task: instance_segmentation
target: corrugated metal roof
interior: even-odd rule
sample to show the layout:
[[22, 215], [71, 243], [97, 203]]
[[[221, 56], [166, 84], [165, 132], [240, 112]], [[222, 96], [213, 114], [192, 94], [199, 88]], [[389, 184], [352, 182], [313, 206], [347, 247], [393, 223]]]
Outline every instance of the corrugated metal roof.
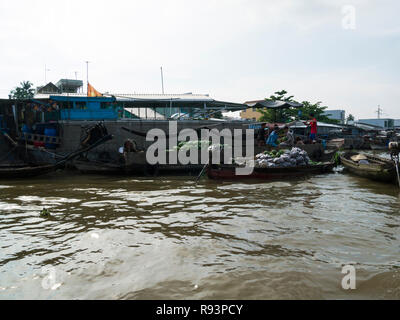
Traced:
[[[119, 100], [165, 100], [169, 101], [169, 100], [192, 101], [216, 101], [207, 94], [194, 94], [190, 93], [182, 94], [126, 94], [108, 93], [104, 93], [105, 96], [115, 96]], [[34, 99], [49, 99], [50, 96], [79, 97], [84, 97], [88, 96], [84, 93], [64, 93], [60, 94], [39, 94], [35, 95]]]
[[212, 99], [208, 94], [194, 94], [190, 93], [182, 94], [114, 94], [110, 93], [110, 95], [114, 95], [118, 100], [122, 99], [133, 100], [169, 100], [192, 101], [214, 101], [213, 97]]
[[344, 127], [342, 126], [333, 124], [321, 122], [317, 122], [317, 126], [325, 127], [329, 127], [334, 128], [341, 129]]
[[60, 87], [61, 86], [68, 86], [79, 87], [83, 86], [83, 82], [82, 80], [68, 79], [60, 79], [56, 84], [56, 86]]
[[85, 94], [75, 93], [70, 93], [54, 94], [43, 94], [37, 93], [39, 94], [35, 94], [34, 99], [49, 99], [51, 95], [52, 96], [58, 96], [63, 97], [61, 96], [68, 97], [66, 96], [73, 97], [84, 97], [88, 96]]
[[[104, 97], [109, 97], [113, 96], [119, 101], [135, 104], [133, 103], [137, 102], [158, 103], [164, 104], [164, 107], [168, 107], [168, 102], [172, 101], [174, 103], [185, 103], [185, 102], [197, 104], [207, 103], [207, 106], [212, 108], [215, 107], [228, 110], [242, 110], [247, 108], [245, 104], [231, 102], [219, 101], [212, 98], [207, 94], [195, 94], [191, 93], [179, 94], [126, 94], [104, 93]], [[86, 94], [82, 93], [64, 93], [60, 94], [36, 94], [34, 98], [37, 99], [50, 99], [50, 96], [56, 97], [86, 97]]]
[[[340, 129], [344, 128], [342, 126], [328, 123], [321, 122], [317, 122], [317, 126], [320, 127], [327, 127]], [[308, 128], [306, 127], [308, 126], [303, 123], [306, 122], [306, 120], [303, 121], [298, 121], [293, 125], [290, 127], [297, 128]]]

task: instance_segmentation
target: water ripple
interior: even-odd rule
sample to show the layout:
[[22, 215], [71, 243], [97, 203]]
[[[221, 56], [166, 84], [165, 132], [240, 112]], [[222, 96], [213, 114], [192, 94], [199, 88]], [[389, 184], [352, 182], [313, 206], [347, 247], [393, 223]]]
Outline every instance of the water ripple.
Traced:
[[[169, 178], [165, 180], [66, 176], [50, 182], [44, 179], [30, 182], [29, 186], [19, 183], [1, 184], [0, 215], [0, 298], [18, 297], [55, 299], [68, 298], [152, 299], [163, 298], [254, 299], [277, 298], [343, 298], [346, 294], [339, 289], [342, 265], [353, 261], [360, 270], [360, 291], [357, 297], [398, 297], [397, 282], [387, 281], [391, 276], [395, 276], [400, 265], [398, 257], [400, 218], [400, 202], [398, 193], [389, 185], [376, 184], [341, 173], [286, 182], [256, 183], [219, 183], [202, 179], [198, 186], [184, 178]], [[53, 290], [44, 289], [41, 284], [46, 274], [41, 272], [44, 266], [54, 268], [58, 279]], [[44, 206], [52, 213], [50, 218], [40, 218], [40, 212]], [[385, 291], [373, 290], [372, 286], [384, 285]]]

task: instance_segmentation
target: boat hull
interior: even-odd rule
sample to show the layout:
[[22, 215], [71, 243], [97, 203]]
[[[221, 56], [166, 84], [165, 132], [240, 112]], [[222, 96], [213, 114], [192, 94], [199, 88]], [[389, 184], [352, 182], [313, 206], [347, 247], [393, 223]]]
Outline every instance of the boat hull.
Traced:
[[12, 167], [0, 168], [0, 179], [12, 179], [29, 178], [47, 174], [52, 172], [58, 169], [60, 167], [53, 165], [40, 165], [36, 166], [30, 166]]
[[114, 174], [123, 173], [123, 166], [121, 165], [109, 163], [105, 163], [93, 161], [77, 160], [76, 159], [73, 163], [76, 169], [80, 172], [86, 174]]
[[356, 153], [346, 153], [340, 157], [341, 162], [344, 167], [351, 173], [358, 176], [370, 179], [371, 180], [389, 183], [396, 183], [397, 179], [396, 169], [394, 163], [390, 160], [375, 156], [371, 156], [367, 155], [366, 156], [370, 164], [360, 164], [355, 162], [350, 159], [353, 155], [356, 155]]
[[254, 171], [249, 175], [236, 175], [236, 166], [228, 165], [210, 166], [207, 171], [208, 177], [212, 179], [221, 180], [247, 180], [251, 179], [266, 180], [275, 180], [288, 179], [293, 178], [300, 177], [312, 174], [319, 174], [324, 173], [331, 172], [334, 166], [334, 163], [325, 163], [318, 165], [313, 165], [296, 167], [276, 168], [254, 168]]
[[388, 146], [387, 145], [371, 144], [370, 145], [371, 149], [374, 150], [388, 150]]

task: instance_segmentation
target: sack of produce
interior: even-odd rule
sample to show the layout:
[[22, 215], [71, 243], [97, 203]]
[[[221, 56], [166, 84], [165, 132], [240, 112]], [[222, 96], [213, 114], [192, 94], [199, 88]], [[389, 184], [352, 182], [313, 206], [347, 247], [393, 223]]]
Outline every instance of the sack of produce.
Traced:
[[267, 168], [269, 164], [269, 162], [265, 160], [263, 160], [262, 165], [263, 168]]
[[289, 156], [285, 154], [281, 156], [281, 160], [282, 158], [284, 162], [288, 162], [290, 160], [290, 156]]
[[284, 150], [276, 151], [278, 150], [266, 151], [263, 153], [257, 154], [255, 158], [255, 166], [259, 168], [268, 168], [287, 167], [291, 167], [308, 165], [311, 161], [306, 151], [302, 150], [296, 147], [289, 150]]

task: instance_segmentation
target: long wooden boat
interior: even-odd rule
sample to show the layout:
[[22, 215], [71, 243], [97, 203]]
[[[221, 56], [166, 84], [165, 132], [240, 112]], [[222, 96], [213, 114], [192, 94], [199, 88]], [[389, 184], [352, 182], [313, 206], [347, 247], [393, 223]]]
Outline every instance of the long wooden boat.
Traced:
[[356, 175], [367, 178], [377, 181], [393, 183], [397, 181], [397, 176], [395, 164], [392, 160], [376, 156], [370, 155], [365, 154], [366, 159], [370, 164], [364, 164], [356, 162], [351, 159], [354, 156], [358, 155], [358, 153], [352, 152], [348, 152], [340, 156], [342, 165], [350, 172]]
[[227, 165], [223, 164], [219, 165], [210, 165], [207, 170], [207, 174], [209, 178], [213, 179], [222, 180], [239, 180], [250, 179], [273, 180], [278, 180], [283, 179], [294, 178], [312, 174], [319, 174], [324, 173], [331, 172], [335, 164], [331, 162], [327, 162], [316, 165], [312, 165], [291, 167], [265, 168], [254, 168], [252, 174], [248, 175], [236, 175], [236, 165]]
[[57, 162], [53, 164], [37, 164], [14, 165], [0, 166], [0, 179], [21, 178], [28, 178], [43, 175], [57, 170], [63, 168], [68, 161], [74, 159], [82, 154], [87, 152], [99, 145], [113, 138], [112, 136], [107, 134], [108, 135], [104, 136], [91, 145], [80, 148], [66, 156]]
[[122, 174], [144, 176], [154, 176], [158, 174], [158, 165], [152, 166], [146, 163], [146, 152], [128, 152], [124, 153], [123, 157], [120, 161], [109, 162], [84, 159], [77, 159], [73, 161], [74, 167], [82, 173], [87, 174], [117, 175]]
[[79, 159], [73, 160], [73, 164], [78, 171], [85, 174], [120, 174], [124, 172], [124, 165], [120, 164], [113, 163], [107, 162], [95, 161]]
[[28, 178], [46, 174], [57, 170], [63, 166], [61, 164], [57, 165], [51, 164], [31, 164], [33, 165], [15, 166], [0, 166], [0, 179], [21, 178]]
[[388, 150], [388, 146], [384, 144], [377, 144], [371, 143], [370, 146], [372, 150]]
[[160, 164], [152, 165], [148, 164], [146, 157], [146, 152], [140, 151], [142, 152], [129, 152], [124, 154], [125, 160], [125, 172], [128, 174], [142, 174], [146, 176], [167, 175], [183, 175], [187, 175], [198, 174], [203, 168], [205, 164], [201, 164], [201, 155], [199, 152], [198, 159], [198, 164], [182, 164], [178, 163], [174, 164]]

